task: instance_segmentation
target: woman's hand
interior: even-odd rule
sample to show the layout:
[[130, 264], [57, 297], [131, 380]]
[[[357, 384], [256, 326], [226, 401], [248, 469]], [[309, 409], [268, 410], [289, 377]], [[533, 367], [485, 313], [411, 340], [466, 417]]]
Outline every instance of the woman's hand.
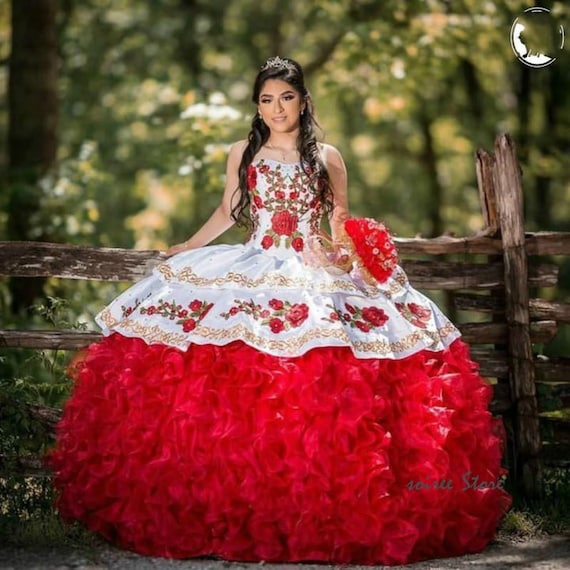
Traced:
[[165, 257], [170, 257], [182, 252], [185, 251], [192, 249], [192, 248], [187, 241], [182, 243], [174, 245], [168, 248], [164, 253]]

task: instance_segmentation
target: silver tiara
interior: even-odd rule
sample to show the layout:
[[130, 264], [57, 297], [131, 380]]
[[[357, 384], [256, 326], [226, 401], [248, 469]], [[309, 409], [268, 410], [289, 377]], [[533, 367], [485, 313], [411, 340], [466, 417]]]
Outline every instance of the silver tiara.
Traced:
[[294, 71], [295, 67], [292, 63], [279, 57], [280, 56], [274, 56], [276, 57], [269, 58], [261, 68], [262, 71], [272, 68], [289, 70], [290, 71]]

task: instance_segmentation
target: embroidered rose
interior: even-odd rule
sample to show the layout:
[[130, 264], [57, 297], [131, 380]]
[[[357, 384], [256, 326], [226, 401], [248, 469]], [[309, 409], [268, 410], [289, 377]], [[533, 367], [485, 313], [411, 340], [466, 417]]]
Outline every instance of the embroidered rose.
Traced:
[[196, 321], [193, 319], [188, 319], [183, 322], [183, 331], [186, 332], [190, 332], [196, 328]]
[[369, 332], [371, 327], [370, 326], [370, 325], [362, 321], [356, 321], [355, 320], [354, 325], [363, 332]]
[[384, 311], [382, 309], [375, 307], [366, 307], [362, 309], [362, 317], [364, 321], [366, 321], [374, 326], [380, 326], [384, 325], [388, 318]]
[[426, 307], [419, 305], [415, 303], [408, 303], [408, 307], [412, 314], [413, 314], [421, 320], [428, 319], [431, 315], [431, 310]]
[[304, 247], [304, 243], [302, 238], [298, 237], [297, 237], [293, 239], [291, 244], [293, 249], [298, 252], [299, 252], [303, 251]]
[[227, 320], [241, 312], [252, 317], [256, 321], [260, 321], [261, 325], [266, 326], [275, 334], [301, 326], [307, 319], [309, 315], [309, 307], [303, 303], [299, 303], [293, 304], [288, 301], [272, 298], [265, 307], [251, 300], [247, 301], [235, 299], [234, 304], [227, 312], [220, 313], [220, 315]]
[[250, 191], [256, 187], [257, 179], [257, 174], [256, 170], [254, 166], [250, 164], [248, 167], [247, 172], [247, 186]]
[[262, 239], [262, 240], [261, 244], [264, 249], [268, 249], [273, 245], [274, 241], [272, 237], [267, 235]]
[[390, 319], [383, 310], [377, 307], [372, 306], [368, 307], [360, 307], [345, 302], [344, 310], [335, 307], [331, 305], [326, 306], [333, 310], [328, 317], [322, 317], [322, 320], [330, 322], [340, 322], [353, 328], [356, 328], [363, 332], [370, 332], [371, 328], [381, 327]]
[[413, 303], [404, 304], [402, 303], [396, 303], [395, 306], [400, 313], [415, 326], [419, 328], [426, 329], [430, 318], [431, 318], [431, 310], [427, 307]]
[[284, 330], [284, 324], [282, 320], [278, 318], [273, 318], [269, 321], [269, 325], [272, 332], [277, 334], [278, 333]]
[[282, 191], [276, 191], [275, 193], [275, 197], [279, 200], [285, 200], [286, 196], [284, 192]]
[[184, 309], [174, 298], [171, 302], [160, 299], [157, 306], [153, 305], [141, 308], [141, 314], [154, 315], [173, 321], [175, 320], [177, 324], [181, 326], [184, 332], [190, 332], [195, 329], [200, 321], [206, 316], [213, 306], [213, 303], [196, 299], [192, 300]]
[[285, 319], [290, 323], [292, 327], [298, 327], [307, 319], [309, 310], [307, 304], [294, 304], [285, 315]]
[[278, 310], [282, 309], [284, 305], [283, 301], [279, 300], [274, 298], [275, 299], [271, 299], [268, 304], [273, 309]]
[[263, 202], [260, 196], [258, 195], [254, 195], [253, 197], [253, 201], [255, 205], [258, 209], [262, 209], [263, 207]]
[[279, 211], [272, 217], [271, 224], [273, 230], [276, 234], [286, 236], [290, 236], [297, 229], [298, 221], [296, 216], [287, 211]]

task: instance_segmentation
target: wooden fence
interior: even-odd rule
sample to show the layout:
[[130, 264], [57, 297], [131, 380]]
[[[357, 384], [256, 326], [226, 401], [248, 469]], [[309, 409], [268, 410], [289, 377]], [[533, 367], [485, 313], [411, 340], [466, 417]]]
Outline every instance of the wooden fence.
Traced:
[[[559, 323], [570, 323], [570, 304], [529, 297], [529, 290], [556, 286], [559, 267], [553, 263], [529, 263], [529, 257], [570, 255], [570, 233], [542, 232], [524, 233], [521, 177], [513, 143], [508, 135], [499, 135], [493, 155], [481, 150], [476, 154], [476, 169], [485, 226], [478, 234], [470, 237], [396, 238], [403, 266], [414, 287], [426, 290], [444, 290], [449, 292], [458, 311], [487, 315], [487, 321], [468, 322], [459, 325], [465, 340], [472, 345], [472, 355], [479, 364], [483, 376], [496, 379], [492, 411], [505, 419], [509, 446], [508, 464], [520, 493], [528, 497], [540, 496], [543, 464], [570, 467], [570, 419], [543, 417], [541, 412], [570, 407], [570, 357], [546, 358], [534, 355], [532, 345], [549, 343], [556, 334]], [[51, 277], [113, 281], [135, 281], [145, 274], [149, 265], [159, 261], [158, 252], [103, 248], [91, 248], [39, 242], [0, 242], [0, 276], [29, 277]], [[0, 330], [0, 346], [51, 349], [77, 349], [101, 338], [98, 332], [39, 330]], [[59, 416], [59, 411], [34, 406], [34, 412], [52, 427]]]

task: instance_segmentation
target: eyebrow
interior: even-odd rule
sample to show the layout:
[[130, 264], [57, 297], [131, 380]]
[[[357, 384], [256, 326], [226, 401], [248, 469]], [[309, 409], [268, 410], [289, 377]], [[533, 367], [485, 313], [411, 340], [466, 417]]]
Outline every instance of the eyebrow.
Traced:
[[[288, 94], [295, 94], [295, 91], [293, 90], [288, 90], [279, 94], [279, 96], [282, 96]], [[262, 93], [259, 98], [264, 97], [273, 97], [273, 95], [272, 94]]]

